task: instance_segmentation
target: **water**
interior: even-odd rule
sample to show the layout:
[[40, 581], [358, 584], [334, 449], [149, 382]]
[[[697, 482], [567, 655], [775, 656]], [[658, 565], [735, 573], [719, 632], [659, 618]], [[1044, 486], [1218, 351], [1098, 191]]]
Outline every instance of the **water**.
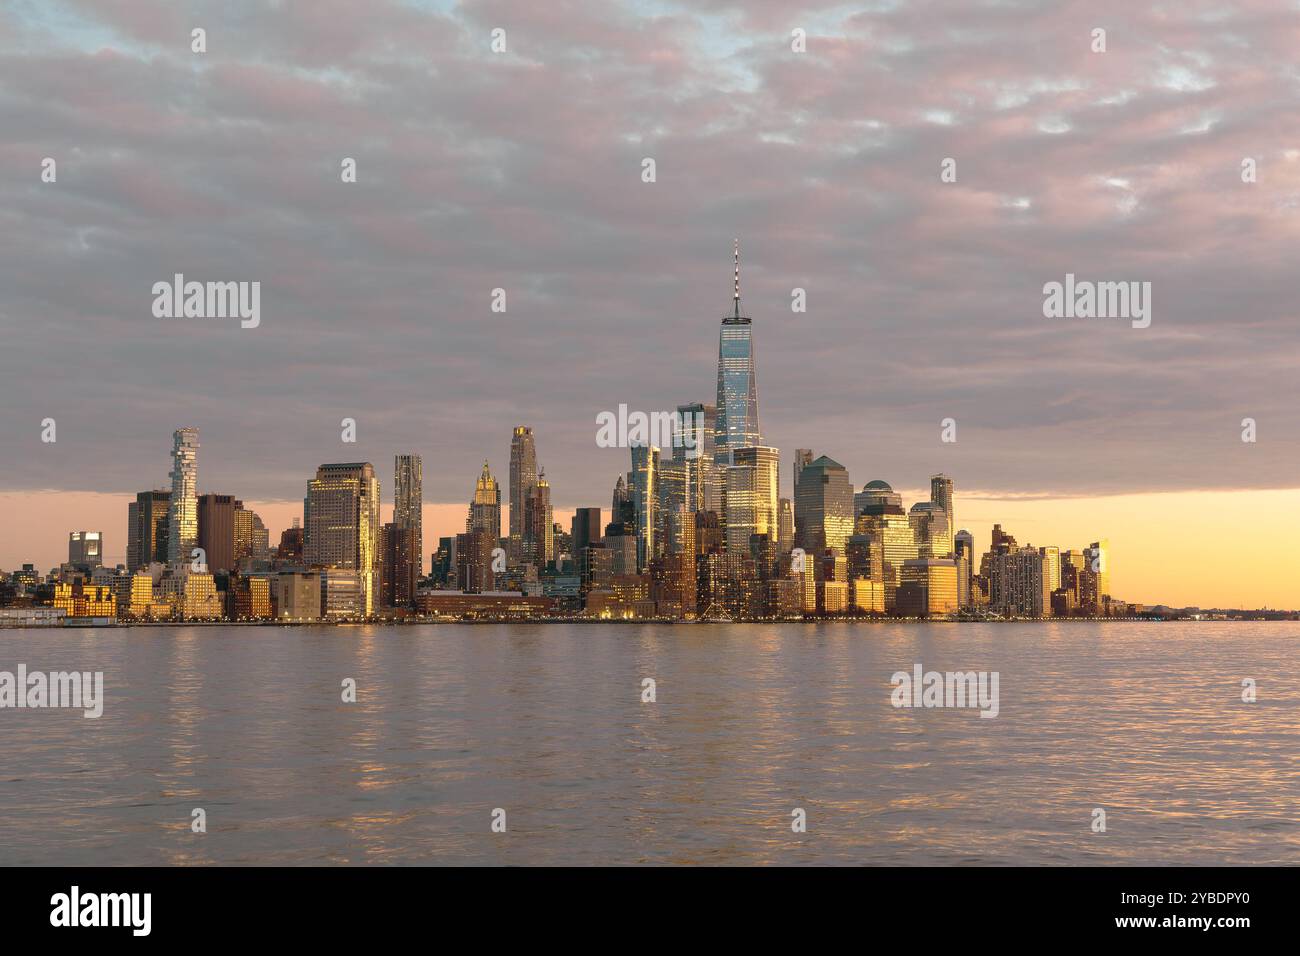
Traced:
[[[0, 631], [0, 670], [103, 670], [107, 701], [99, 721], [68, 710], [0, 710], [0, 864], [1043, 864], [1300, 864], [1300, 624], [1022, 624], [1005, 625], [537, 625], [320, 628], [232, 627]], [[983, 720], [975, 710], [894, 710], [890, 675], [919, 661], [928, 669], [999, 671], [1000, 714]], [[642, 678], [656, 679], [657, 703], [641, 703]], [[1258, 702], [1241, 702], [1242, 678], [1258, 682]], [[207, 834], [191, 833], [191, 810], [206, 810]], [[356, 679], [358, 703], [341, 702], [341, 681]], [[791, 810], [806, 810], [808, 832], [791, 833]], [[493, 808], [506, 810], [507, 833], [490, 832]], [[1095, 807], [1106, 810], [1107, 833], [1090, 830]]]

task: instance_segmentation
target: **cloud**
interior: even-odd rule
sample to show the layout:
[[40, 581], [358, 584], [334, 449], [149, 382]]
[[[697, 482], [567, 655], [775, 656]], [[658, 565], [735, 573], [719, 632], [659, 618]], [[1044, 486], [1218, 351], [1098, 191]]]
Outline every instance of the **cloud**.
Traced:
[[[470, 5], [376, 3], [192, 3], [14, 3], [0, 33], [0, 446], [6, 450], [3, 487], [131, 492], [165, 483], [173, 427], [201, 428], [200, 487], [257, 500], [295, 499], [320, 461], [371, 459], [385, 478], [394, 453], [424, 454], [427, 501], [462, 501], [485, 456], [504, 475], [511, 426], [532, 423], [557, 505], [605, 504], [627, 453], [595, 447], [595, 413], [621, 404], [651, 410], [714, 397], [718, 318], [729, 308], [731, 237], [741, 236], [745, 310], [754, 317], [761, 416], [769, 443], [832, 453], [859, 484], [875, 477], [911, 485], [942, 469], [963, 485], [1018, 495], [1293, 486], [1297, 325], [1294, 267], [1300, 171], [1288, 122], [1300, 77], [1291, 60], [1300, 37], [1294, 16], [1269, 4], [1088, 5], [1012, 3], [751, 4], [490, 3]], [[1153, 282], [1153, 326], [1135, 331], [1124, 321], [1043, 319], [1041, 287], [1072, 272], [1082, 278]], [[152, 318], [150, 286], [180, 271], [192, 279], [262, 281], [262, 325]], [[339, 444], [341, 418], [358, 419], [359, 445]], [[190, 53], [190, 27], [207, 29], [209, 53]], [[1259, 421], [1259, 443], [1240, 442], [1241, 418]], [[58, 159], [58, 183], [38, 181], [44, 156]], [[939, 443], [944, 417], [959, 421], [957, 445]], [[790, 52], [792, 27], [808, 29], [808, 53]], [[790, 313], [791, 288], [807, 289], [808, 313]], [[44, 417], [59, 421], [57, 445], [39, 442]], [[358, 183], [340, 183], [342, 158], [358, 160]], [[508, 53], [491, 53], [489, 30], [507, 30]], [[1108, 52], [1091, 53], [1090, 31], [1107, 27]], [[1258, 160], [1259, 182], [1241, 183], [1242, 158]], [[957, 160], [957, 183], [939, 181], [944, 157]], [[509, 294], [504, 316], [488, 309], [496, 287]], [[640, 182], [645, 156], [656, 158], [658, 182]]]

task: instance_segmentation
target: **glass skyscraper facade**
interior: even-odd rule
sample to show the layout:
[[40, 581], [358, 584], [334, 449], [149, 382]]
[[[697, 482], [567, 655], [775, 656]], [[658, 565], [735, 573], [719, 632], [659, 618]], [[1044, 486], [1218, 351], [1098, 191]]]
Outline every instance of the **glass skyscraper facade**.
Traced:
[[762, 446], [757, 397], [754, 351], [750, 318], [740, 315], [739, 256], [737, 244], [732, 315], [722, 319], [719, 341], [714, 453], [720, 468], [734, 463], [734, 452], [737, 448]]
[[379, 600], [380, 524], [380, 487], [372, 466], [369, 462], [326, 464], [319, 467], [315, 478], [309, 481], [307, 495], [304, 501], [304, 562], [308, 565], [356, 572], [360, 589], [356, 614], [374, 613]]
[[197, 543], [198, 531], [197, 464], [198, 432], [195, 427], [177, 429], [173, 435], [172, 470], [170, 474], [172, 485], [168, 508], [168, 557], [171, 564], [187, 564], [191, 559], [191, 552]]

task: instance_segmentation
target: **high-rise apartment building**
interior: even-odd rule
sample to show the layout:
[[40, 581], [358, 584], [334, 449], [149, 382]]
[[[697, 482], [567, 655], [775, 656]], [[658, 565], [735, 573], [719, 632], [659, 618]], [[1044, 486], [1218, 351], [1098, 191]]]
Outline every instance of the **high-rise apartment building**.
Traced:
[[[315, 478], [308, 482], [307, 496], [304, 501], [304, 561], [308, 566], [356, 571], [360, 597], [359, 614], [373, 614], [379, 602], [380, 542], [380, 486], [372, 465], [368, 462], [324, 464], [319, 467]], [[335, 575], [332, 581], [341, 588], [345, 576]]]
[[168, 562], [173, 565], [189, 565], [198, 537], [197, 452], [199, 447], [198, 430], [192, 427], [177, 429], [173, 435], [172, 468], [170, 475], [172, 484], [168, 512]]
[[419, 454], [395, 455], [394, 499], [393, 523], [400, 528], [409, 528], [413, 533], [414, 561], [414, 572], [417, 580], [423, 575], [422, 554], [422, 458]]
[[532, 564], [540, 570], [545, 568], [555, 557], [553, 531], [554, 527], [550, 494], [550, 486], [543, 471], [539, 472], [536, 482], [531, 486], [523, 504], [523, 522], [521, 547], [522, 559], [525, 564]]

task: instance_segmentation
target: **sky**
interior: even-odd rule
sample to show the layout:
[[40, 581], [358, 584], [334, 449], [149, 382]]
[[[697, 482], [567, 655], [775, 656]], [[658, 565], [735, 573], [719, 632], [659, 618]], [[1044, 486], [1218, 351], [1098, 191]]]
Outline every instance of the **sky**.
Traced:
[[[124, 554], [126, 497], [166, 484], [173, 428], [200, 428], [199, 488], [258, 503], [276, 540], [320, 462], [372, 460], [391, 505], [393, 455], [422, 454], [430, 536], [457, 531], [484, 458], [505, 488], [511, 427], [532, 425], [560, 521], [576, 506], [606, 506], [628, 451], [596, 447], [596, 414], [624, 405], [649, 412], [715, 398], [718, 321], [731, 307], [732, 238], [741, 240], [743, 311], [753, 317], [762, 433], [782, 454], [785, 495], [793, 449], [804, 446], [843, 462], [856, 486], [879, 477], [916, 497], [937, 471], [955, 477], [959, 518], [983, 547], [995, 519], [1022, 541], [1076, 548], [1109, 537], [1116, 595], [1147, 602], [1300, 606], [1292, 544], [1300, 533], [1296, 239], [1300, 237], [1300, 3], [1050, 3], [524, 2], [171, 2], [167, 0], [0, 0], [0, 568], [62, 561], [69, 531], [95, 520], [111, 556]], [[192, 280], [261, 282], [261, 324], [243, 329], [237, 319], [155, 317], [152, 286], [179, 273]], [[1045, 317], [1044, 284], [1079, 280], [1151, 282], [1152, 320]], [[342, 418], [357, 420], [357, 443], [340, 442]], [[193, 28], [206, 30], [206, 53], [191, 51]], [[343, 159], [356, 160], [357, 182], [342, 182]], [[805, 290], [807, 311], [792, 312], [792, 289]], [[57, 441], [41, 441], [44, 419], [56, 419]], [[42, 182], [43, 159], [56, 160], [57, 180]], [[492, 312], [493, 289], [505, 289], [506, 312]], [[1244, 418], [1255, 420], [1256, 442], [1242, 442]], [[492, 52], [492, 30], [504, 30], [506, 52]]]

